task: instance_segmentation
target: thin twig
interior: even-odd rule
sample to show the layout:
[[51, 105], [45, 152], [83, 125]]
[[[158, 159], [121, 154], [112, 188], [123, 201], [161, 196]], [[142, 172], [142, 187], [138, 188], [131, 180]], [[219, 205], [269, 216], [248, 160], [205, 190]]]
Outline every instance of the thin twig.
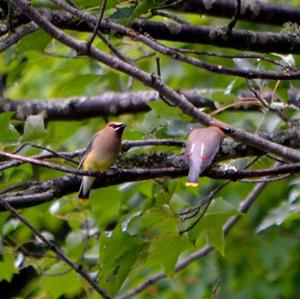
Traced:
[[156, 57], [156, 62], [157, 74], [161, 80], [161, 71], [160, 62], [160, 58], [158, 57]]
[[[208, 195], [201, 199], [201, 203], [198, 206], [190, 208], [183, 212], [178, 213], [179, 216], [184, 216], [183, 219], [184, 220], [190, 219], [191, 218], [195, 216], [203, 206], [210, 202], [213, 197], [222, 189], [231, 182], [229, 181], [227, 181], [222, 184], [218, 186], [208, 194]], [[193, 212], [197, 212], [191, 216], [192, 215], [187, 215]]]
[[232, 30], [236, 24], [240, 16], [241, 4], [241, 0], [236, 0], [235, 14], [234, 15], [231, 21], [230, 22], [227, 26], [227, 31], [229, 34], [233, 31]]
[[[237, 59], [235, 58], [244, 59], [255, 59], [265, 61], [280, 67], [284, 69], [289, 68], [291, 68], [291, 66], [286, 65], [262, 55], [256, 54], [231, 54], [233, 55], [220, 53], [211, 52], [196, 50], [189, 49], [171, 48], [181, 53], [193, 54], [202, 56], [217, 57], [218, 57], [226, 59]], [[292, 70], [296, 71], [296, 68]]]
[[29, 146], [40, 149], [44, 150], [52, 154], [53, 156], [54, 157], [61, 158], [76, 165], [78, 165], [78, 161], [76, 161], [70, 158], [69, 157], [55, 151], [47, 147], [36, 144], [29, 142], [25, 142], [17, 149], [12, 153], [15, 154], [16, 154], [21, 151], [24, 147]]
[[292, 176], [292, 174], [288, 174], [290, 173], [274, 177], [269, 177], [258, 179], [243, 179], [239, 181], [242, 183], [254, 183], [271, 182], [275, 182], [281, 180], [283, 180], [291, 176]]
[[176, 0], [174, 1], [167, 1], [171, 3], [164, 4], [160, 6], [159, 5], [159, 9], [169, 9], [175, 7], [175, 6], [180, 4], [186, 0]]
[[162, 17], [170, 19], [180, 24], [189, 24], [188, 22], [178, 16], [174, 15], [171, 14], [166, 12], [158, 11], [156, 7], [156, 9], [152, 9], [151, 11], [151, 15], [148, 17], [151, 18], [154, 16], [162, 16]]
[[290, 118], [286, 116], [283, 112], [277, 109], [272, 108], [271, 106], [261, 94], [261, 93], [259, 94], [251, 85], [250, 87], [249, 81], [247, 81], [248, 87], [258, 101], [267, 109], [272, 112], [273, 112], [281, 119], [286, 123], [289, 125], [289, 128], [293, 122]]
[[[124, 141], [122, 143], [122, 151], [125, 152], [131, 149], [136, 147], [153, 146], [165, 146], [184, 147], [186, 142], [182, 141], [169, 139], [145, 139], [147, 140]], [[85, 149], [80, 149], [73, 152], [55, 152], [55, 154], [43, 154], [32, 156], [33, 159], [40, 160], [51, 159], [57, 157], [62, 157], [64, 160], [66, 157], [70, 159], [82, 156]], [[24, 160], [18, 159], [20, 160], [14, 160], [1, 164], [0, 165], [0, 172], [10, 168], [21, 165], [25, 163], [31, 163]], [[78, 165], [78, 162], [75, 163]]]
[[216, 283], [213, 288], [212, 292], [215, 299], [219, 298], [218, 297], [217, 294], [219, 287], [221, 283], [221, 279], [218, 279]]
[[41, 182], [39, 180], [35, 180], [33, 181], [29, 181], [13, 184], [4, 189], [5, 190], [0, 191], [0, 195], [3, 194], [10, 192], [14, 190], [21, 190], [26, 189], [33, 186]]
[[107, 2], [107, 0], [102, 0], [99, 16], [96, 24], [92, 35], [88, 41], [86, 43], [87, 47], [90, 48], [96, 36], [101, 24], [102, 19], [104, 15], [105, 10]]

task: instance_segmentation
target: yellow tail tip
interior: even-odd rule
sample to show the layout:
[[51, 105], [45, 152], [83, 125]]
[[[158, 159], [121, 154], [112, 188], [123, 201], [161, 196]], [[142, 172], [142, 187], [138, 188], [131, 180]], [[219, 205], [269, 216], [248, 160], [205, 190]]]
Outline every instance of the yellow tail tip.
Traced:
[[188, 187], [197, 187], [198, 185], [198, 183], [191, 182], [187, 182], [184, 184]]
[[88, 199], [86, 198], [78, 198], [78, 200], [79, 204], [83, 205], [87, 205], [88, 203]]

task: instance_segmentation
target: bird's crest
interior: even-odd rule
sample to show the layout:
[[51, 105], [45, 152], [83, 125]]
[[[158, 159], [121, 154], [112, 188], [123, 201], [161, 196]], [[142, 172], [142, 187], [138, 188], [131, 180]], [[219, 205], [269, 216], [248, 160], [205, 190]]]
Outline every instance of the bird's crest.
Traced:
[[121, 134], [126, 126], [127, 125], [121, 122], [112, 121], [114, 122], [110, 122], [106, 125], [112, 128], [117, 132], [121, 132]]

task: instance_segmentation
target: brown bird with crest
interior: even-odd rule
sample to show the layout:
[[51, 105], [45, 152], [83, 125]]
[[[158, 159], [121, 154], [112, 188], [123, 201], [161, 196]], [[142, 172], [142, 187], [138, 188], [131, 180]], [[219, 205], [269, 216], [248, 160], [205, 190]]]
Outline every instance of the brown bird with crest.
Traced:
[[189, 136], [186, 144], [185, 153], [186, 160], [189, 167], [189, 171], [187, 180], [186, 185], [195, 187], [199, 185], [198, 184], [199, 177], [204, 171], [212, 162], [218, 151], [221, 142], [225, 136], [224, 132], [218, 127], [214, 126], [210, 126], [205, 128], [199, 128], [192, 131]]
[[[90, 142], [79, 165], [79, 169], [83, 165], [83, 170], [104, 171], [109, 169], [115, 162], [120, 152], [121, 148], [121, 140], [124, 129], [127, 126], [123, 123], [119, 122], [109, 122], [102, 130], [95, 134], [93, 138]], [[96, 178], [89, 176], [83, 176], [81, 186], [79, 192], [78, 198], [82, 203], [89, 198], [90, 190]]]

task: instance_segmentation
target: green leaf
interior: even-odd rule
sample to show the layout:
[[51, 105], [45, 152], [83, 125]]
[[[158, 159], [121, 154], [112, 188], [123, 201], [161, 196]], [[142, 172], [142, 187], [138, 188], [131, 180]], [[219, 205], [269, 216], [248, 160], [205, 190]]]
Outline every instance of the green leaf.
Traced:
[[110, 186], [112, 187], [103, 188], [93, 191], [92, 192], [89, 201], [92, 208], [93, 214], [95, 215], [96, 221], [100, 226], [100, 227], [104, 227], [110, 223], [117, 220], [119, 216], [119, 212], [121, 199], [121, 195], [120, 192], [116, 186]]
[[10, 122], [11, 117], [16, 113], [12, 112], [6, 112], [1, 114], [0, 115], [0, 129], [1, 127], [0, 134], [0, 142], [3, 143], [7, 143], [12, 142], [17, 140], [19, 136], [19, 134], [14, 127]]
[[4, 212], [0, 213], [0, 236], [3, 235], [4, 235], [4, 226], [7, 222], [10, 222], [10, 220], [8, 221], [7, 220], [9, 217], [9, 213], [7, 212]]
[[[94, 8], [98, 10], [99, 12], [99, 5], [101, 4], [102, 0], [75, 0], [77, 1], [73, 1], [79, 6], [85, 8], [94, 9]], [[106, 10], [112, 8], [118, 4], [119, 0], [108, 0], [106, 4]]]
[[127, 24], [129, 19], [132, 14], [134, 10], [133, 8], [129, 7], [116, 7], [116, 11], [112, 14], [111, 14], [110, 18], [117, 21], [122, 24]]
[[[75, 96], [80, 95], [85, 93], [88, 88], [91, 84], [96, 84], [96, 82], [100, 82], [99, 76], [98, 75], [90, 74], [77, 74], [74, 78], [73, 73], [70, 77], [70, 74], [65, 80], [61, 80], [56, 86], [55, 91], [58, 96], [60, 96], [60, 95], [65, 97], [70, 96]], [[71, 70], [74, 72], [75, 70], [76, 69]]]
[[263, 220], [259, 225], [256, 230], [256, 232], [260, 232], [267, 229], [272, 226], [279, 226], [289, 220], [291, 221], [294, 220], [299, 220], [300, 218], [300, 202], [282, 201], [279, 206], [271, 210], [269, 213]]
[[146, 13], [151, 9], [162, 4], [168, 0], [141, 0], [143, 1], [139, 1], [138, 5], [135, 8], [131, 16], [130, 21], [130, 22], [141, 16], [141, 15]]
[[139, 132], [143, 133], [146, 135], [154, 134], [161, 126], [161, 125], [166, 125], [166, 123], [164, 120], [162, 124], [161, 123], [161, 122], [153, 111], [149, 111], [151, 112], [147, 113], [142, 124], [137, 128], [135, 130]]
[[68, 296], [72, 297], [76, 295], [80, 291], [81, 287], [81, 281], [76, 273], [72, 270], [67, 272], [70, 268], [66, 265], [62, 263], [57, 263], [52, 266], [50, 270], [47, 271], [48, 274], [52, 274], [51, 276], [49, 275], [42, 276], [41, 281], [41, 286], [43, 290], [47, 296], [55, 299], [64, 296]]
[[44, 52], [44, 50], [50, 42], [52, 38], [52, 37], [45, 32], [46, 31], [39, 30], [35, 32], [22, 38], [20, 42], [17, 47], [17, 51], [20, 53], [23, 53], [27, 51], [33, 51]]
[[227, 201], [226, 201], [219, 197], [219, 198], [214, 199], [209, 206], [205, 214], [206, 216], [211, 215], [221, 214], [224, 215], [231, 215], [237, 213], [238, 211], [237, 207]]
[[176, 118], [183, 120], [185, 119], [190, 121], [190, 117], [185, 114], [179, 109], [177, 107], [173, 107], [166, 104], [165, 102], [161, 101], [154, 101], [147, 103], [147, 104], [155, 113], [158, 117], [167, 118], [167, 119]]
[[1, 225], [0, 227], [2, 227], [2, 235], [4, 235], [4, 236], [9, 234], [14, 231], [19, 227], [20, 223], [21, 222], [17, 219], [14, 218], [10, 219], [3, 225], [3, 228]]
[[163, 268], [165, 274], [169, 276], [174, 274], [175, 268], [179, 255], [183, 252], [192, 248], [192, 244], [187, 237], [174, 234], [169, 234], [158, 237], [151, 241], [148, 260], [152, 263], [159, 263]]
[[171, 180], [164, 180], [164, 181], [153, 184], [152, 195], [152, 197], [155, 201], [157, 205], [161, 205], [168, 204], [170, 200], [170, 199], [174, 193], [176, 188], [176, 182], [175, 182]]
[[12, 280], [14, 274], [18, 273], [18, 269], [15, 268], [14, 264], [15, 260], [15, 256], [14, 252], [10, 252], [10, 250], [5, 248], [4, 249], [2, 253], [2, 258], [0, 261], [0, 281], [5, 280], [9, 282]]
[[242, 78], [235, 78], [235, 79], [231, 81], [227, 87], [224, 92], [224, 95], [227, 95], [238, 92], [238, 89], [243, 85], [244, 81], [244, 79]]
[[161, 234], [166, 233], [178, 233], [178, 218], [166, 207], [153, 207], [148, 210], [140, 216], [133, 218], [131, 222], [128, 225], [128, 232], [132, 234], [139, 232], [150, 239]]
[[[149, 119], [145, 119], [144, 124], [148, 124], [151, 129], [153, 126], [153, 131], [157, 131], [157, 137], [162, 138], [169, 137], [184, 136], [189, 133], [189, 128], [191, 119], [178, 108], [169, 106], [165, 103], [161, 101], [154, 101], [146, 104], [151, 107], [152, 111], [149, 113]], [[152, 117], [151, 113], [154, 113]]]
[[24, 135], [23, 140], [25, 141], [38, 139], [42, 137], [46, 134], [46, 131], [44, 121], [44, 117], [42, 113], [37, 115], [32, 115], [28, 116], [25, 122], [24, 129]]
[[114, 7], [118, 4], [118, 0], [108, 0], [106, 4], [106, 9], [109, 9]]
[[[224, 241], [223, 224], [229, 217], [237, 212], [237, 208], [236, 207], [220, 198], [219, 198], [212, 201], [208, 209], [200, 221], [189, 231], [189, 235], [191, 239], [196, 241], [197, 248], [206, 244], [210, 244], [214, 247], [223, 255], [225, 254], [224, 249]], [[195, 216], [193, 221], [197, 221]]]
[[103, 233], [100, 237], [99, 244], [100, 242], [99, 259], [99, 277], [100, 285], [105, 289], [113, 296], [117, 293], [126, 278], [134, 265], [139, 255], [141, 243], [136, 237], [133, 237], [122, 231], [118, 225], [113, 232], [107, 233]]
[[67, 254], [68, 256], [74, 260], [79, 260], [81, 257], [86, 245], [85, 244], [83, 235], [81, 231], [71, 231], [68, 235], [66, 239], [64, 250]]

